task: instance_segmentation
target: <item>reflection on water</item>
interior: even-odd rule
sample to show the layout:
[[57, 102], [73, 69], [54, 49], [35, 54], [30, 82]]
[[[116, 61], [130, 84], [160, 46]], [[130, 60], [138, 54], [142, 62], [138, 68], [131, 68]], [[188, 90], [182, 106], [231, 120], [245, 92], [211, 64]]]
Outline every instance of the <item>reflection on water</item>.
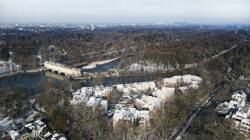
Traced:
[[[32, 73], [18, 74], [14, 76], [11, 76], [3, 78], [0, 79], [0, 88], [7, 88], [7, 87], [11, 88], [20, 87], [24, 89], [29, 93], [33, 92], [37, 93], [38, 91], [38, 86], [40, 82], [44, 81], [44, 82], [48, 80], [49, 78], [48, 76], [47, 78], [45, 72], [38, 72], [36, 73]], [[55, 78], [50, 78], [52, 79], [56, 82], [54, 83], [60, 84], [61, 82], [62, 81]]]
[[[0, 79], [0, 88], [5, 88], [9, 87], [12, 88], [17, 87], [21, 87], [25, 89], [28, 93], [38, 93], [38, 87], [40, 82], [44, 81], [44, 82], [48, 80], [50, 78], [54, 80], [56, 84], [61, 84], [63, 80], [64, 81], [68, 79], [63, 76], [55, 73], [49, 72], [38, 72], [36, 73], [35, 73], [18, 74], [14, 76], [5, 77]], [[137, 82], [151, 81], [155, 80], [159, 77], [171, 77], [175, 75], [180, 75], [182, 71], [173, 71], [175, 72], [170, 72], [162, 74], [153, 74], [155, 75], [150, 74], [141, 76], [130, 76], [115, 78], [107, 78], [102, 80], [101, 82], [104, 86], [108, 86], [116, 84], [134, 83]], [[102, 65], [98, 65], [96, 68], [87, 70], [82, 70], [85, 72], [96, 72], [100, 70], [105, 71], [106, 71], [111, 68], [118, 67], [122, 65], [122, 63], [127, 63], [125, 64], [133, 63], [133, 57], [128, 56], [130, 57], [124, 57], [127, 59], [118, 59], [114, 61]], [[96, 82], [96, 80], [87, 80], [87, 86], [93, 86], [99, 84], [101, 84]]]
[[61, 81], [65, 80], [65, 76], [55, 73], [48, 71], [49, 72], [45, 72], [45, 76], [48, 77], [56, 79]]

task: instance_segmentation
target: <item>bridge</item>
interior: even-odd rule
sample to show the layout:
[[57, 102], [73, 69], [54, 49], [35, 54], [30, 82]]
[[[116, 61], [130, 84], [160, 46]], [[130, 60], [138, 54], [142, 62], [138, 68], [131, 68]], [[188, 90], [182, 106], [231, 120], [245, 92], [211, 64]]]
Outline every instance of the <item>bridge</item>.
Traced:
[[81, 71], [80, 69], [75, 68], [67, 66], [57, 63], [45, 61], [44, 63], [44, 67], [52, 71], [53, 72], [57, 72], [59, 74], [63, 74], [67, 76], [77, 77], [81, 77], [82, 76]]

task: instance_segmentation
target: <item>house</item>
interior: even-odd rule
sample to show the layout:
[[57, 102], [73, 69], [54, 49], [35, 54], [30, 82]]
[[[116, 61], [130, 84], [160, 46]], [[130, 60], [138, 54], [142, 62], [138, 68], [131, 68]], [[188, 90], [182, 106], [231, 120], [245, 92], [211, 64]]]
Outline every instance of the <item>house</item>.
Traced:
[[246, 97], [247, 97], [246, 93], [245, 93], [242, 91], [237, 91], [232, 94], [232, 99], [234, 99], [234, 100], [239, 102], [246, 101]]
[[100, 104], [101, 105], [101, 109], [102, 109], [106, 112], [108, 109], [108, 101], [106, 100], [102, 100]]
[[230, 100], [229, 105], [228, 104], [229, 109], [234, 109], [239, 107], [240, 105], [240, 103], [236, 101], [232, 100]]
[[31, 136], [29, 130], [27, 128], [23, 128], [19, 131], [20, 139], [23, 140], [30, 140], [31, 138]]
[[93, 107], [93, 111], [95, 107], [99, 105], [100, 105], [100, 109], [102, 109], [106, 112], [108, 108], [108, 101], [107, 100], [103, 100], [100, 98], [98, 98], [93, 96], [91, 97], [90, 97], [88, 102], [86, 104], [87, 106], [92, 107]]
[[176, 86], [182, 84], [184, 84], [189, 85], [193, 87], [197, 87], [197, 86], [202, 80], [203, 79], [199, 77], [194, 75], [184, 75], [182, 76], [174, 76], [170, 78], [165, 78], [164, 77], [163, 82], [165, 86], [169, 85]]
[[93, 96], [91, 97], [90, 97], [86, 104], [88, 106], [95, 106], [100, 104], [102, 100], [101, 98], [97, 98]]
[[9, 132], [10, 137], [11, 135], [12, 140], [16, 140], [20, 139], [20, 133], [19, 135], [18, 131], [12, 130]]
[[35, 127], [37, 126], [35, 126], [31, 123], [27, 124], [26, 123], [25, 128], [27, 128], [29, 130], [30, 134], [30, 136], [31, 138], [35, 138], [39, 136], [39, 133], [37, 128]]
[[88, 87], [82, 87], [81, 89], [77, 90], [78, 91], [72, 93], [73, 97], [71, 101], [70, 102], [71, 105], [77, 105], [81, 103], [85, 103], [89, 100], [89, 96], [92, 95], [92, 88]]
[[138, 125], [144, 127], [151, 125], [150, 124], [150, 115], [148, 110], [144, 110], [138, 111], [138, 109], [136, 114], [137, 116]]
[[155, 111], [155, 109], [159, 108], [158, 109], [161, 107], [161, 98], [149, 96], [143, 95], [141, 97], [134, 100], [134, 103], [136, 107], [140, 109], [149, 110], [151, 113]]
[[113, 127], [115, 128], [119, 126], [120, 124], [127, 125], [134, 125], [134, 120], [135, 122], [134, 115], [130, 109], [124, 109], [126, 108], [120, 110], [116, 110], [113, 116]]
[[242, 131], [246, 133], [250, 134], [250, 119], [242, 119], [240, 126], [240, 131]]
[[250, 108], [246, 107], [240, 107], [236, 112], [236, 113], [232, 115], [232, 119], [233, 119], [235, 124], [235, 128], [239, 129], [240, 127], [241, 121], [244, 119], [246, 119], [250, 117]]
[[109, 91], [112, 91], [114, 89], [111, 87], [105, 87], [102, 85], [100, 86], [96, 85], [93, 89], [94, 96], [99, 97], [107, 97]]
[[43, 129], [47, 127], [45, 123], [38, 119], [39, 120], [37, 120], [32, 124], [37, 128], [37, 132], [39, 136], [40, 134], [41, 136]]
[[63, 133], [60, 134], [56, 133], [52, 136], [51, 140], [67, 140], [67, 139]]
[[133, 103], [133, 99], [129, 96], [127, 95], [123, 95], [118, 101], [119, 104], [129, 104]]
[[155, 90], [152, 94], [153, 94], [153, 96], [161, 98], [161, 101], [164, 101], [171, 100], [174, 94], [175, 88], [161, 87], [163, 88]]
[[132, 93], [138, 93], [147, 92], [149, 90], [155, 91], [153, 90], [157, 87], [156, 86], [154, 82], [141, 82], [141, 83], [125, 84], [124, 85], [120, 84], [116, 85], [116, 89], [121, 92], [122, 92], [127, 95], [131, 94]]
[[43, 136], [44, 139], [49, 139], [52, 135], [52, 133], [48, 132], [44, 135]]
[[138, 125], [144, 127], [148, 126], [150, 123], [150, 119], [149, 110], [136, 110], [136, 109], [132, 107], [128, 107], [128, 108], [124, 106], [123, 108], [119, 109], [116, 110], [113, 116], [113, 127], [116, 128], [120, 125], [127, 126], [129, 127], [131, 125]]

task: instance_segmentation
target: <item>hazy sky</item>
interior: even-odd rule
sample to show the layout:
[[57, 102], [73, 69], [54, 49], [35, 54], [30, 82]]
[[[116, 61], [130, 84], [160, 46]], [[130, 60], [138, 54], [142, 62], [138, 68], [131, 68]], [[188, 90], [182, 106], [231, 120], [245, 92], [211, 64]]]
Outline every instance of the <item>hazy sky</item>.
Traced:
[[26, 22], [27, 19], [30, 22], [63, 22], [94, 23], [157, 23], [161, 22], [165, 23], [174, 22], [203, 23], [250, 23], [250, 0], [0, 0], [0, 23]]

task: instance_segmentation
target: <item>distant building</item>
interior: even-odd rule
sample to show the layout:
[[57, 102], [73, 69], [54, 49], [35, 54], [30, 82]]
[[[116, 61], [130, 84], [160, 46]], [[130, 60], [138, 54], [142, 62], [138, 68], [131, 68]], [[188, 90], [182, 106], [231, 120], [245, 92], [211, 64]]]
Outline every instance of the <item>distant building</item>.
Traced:
[[57, 63], [45, 61], [44, 63], [44, 67], [51, 70], [52, 72], [56, 71], [60, 74], [61, 73], [67, 75], [69, 75], [73, 77], [78, 77], [82, 76], [81, 71], [80, 69], [75, 68], [67, 66]]

